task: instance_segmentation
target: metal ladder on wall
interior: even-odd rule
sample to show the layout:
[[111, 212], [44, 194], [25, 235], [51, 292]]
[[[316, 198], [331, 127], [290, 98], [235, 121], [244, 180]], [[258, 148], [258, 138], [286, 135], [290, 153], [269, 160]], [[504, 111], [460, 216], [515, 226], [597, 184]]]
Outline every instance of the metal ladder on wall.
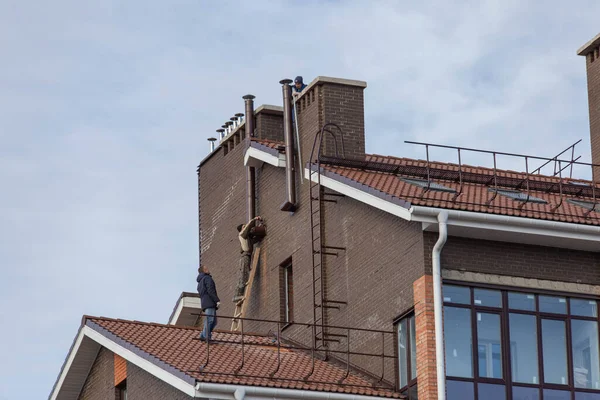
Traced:
[[250, 274], [247, 285], [244, 290], [244, 295], [242, 299], [237, 302], [232, 321], [231, 331], [238, 331], [242, 321], [238, 318], [244, 318], [247, 308], [248, 302], [245, 300], [248, 300], [251, 293], [252, 288], [254, 279], [258, 268], [258, 263], [260, 255], [261, 246], [256, 246], [252, 253], [252, 257]]
[[313, 333], [313, 348], [324, 350], [326, 360], [328, 356], [327, 351], [329, 347], [328, 343], [332, 342], [339, 343], [341, 338], [346, 336], [327, 332], [327, 309], [338, 309], [348, 302], [329, 299], [327, 295], [327, 285], [326, 271], [327, 257], [337, 257], [339, 251], [345, 251], [344, 247], [326, 245], [325, 239], [325, 214], [324, 205], [328, 203], [337, 204], [337, 198], [345, 196], [341, 194], [327, 192], [321, 184], [321, 154], [324, 135], [329, 133], [333, 139], [336, 157], [338, 156], [337, 137], [329, 128], [335, 128], [339, 133], [342, 149], [342, 157], [344, 157], [343, 133], [337, 124], [329, 123], [324, 125], [315, 137], [309, 161], [310, 165], [310, 171], [309, 180], [311, 240], [312, 256], [313, 291], [313, 319], [315, 326]]

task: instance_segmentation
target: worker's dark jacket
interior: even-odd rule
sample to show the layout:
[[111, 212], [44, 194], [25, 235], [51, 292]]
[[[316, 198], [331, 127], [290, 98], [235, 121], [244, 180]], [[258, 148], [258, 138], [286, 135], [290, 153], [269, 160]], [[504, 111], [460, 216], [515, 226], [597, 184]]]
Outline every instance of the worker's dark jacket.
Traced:
[[197, 289], [200, 296], [202, 311], [206, 310], [208, 308], [216, 308], [216, 303], [221, 301], [218, 296], [215, 283], [211, 275], [200, 272], [197, 278], [198, 286], [197, 284]]

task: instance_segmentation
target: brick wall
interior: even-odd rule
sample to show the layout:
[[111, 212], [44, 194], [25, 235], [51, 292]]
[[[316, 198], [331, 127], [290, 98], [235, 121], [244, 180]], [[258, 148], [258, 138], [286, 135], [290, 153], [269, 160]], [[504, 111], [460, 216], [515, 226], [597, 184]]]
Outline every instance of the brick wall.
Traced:
[[[521, 244], [489, 241], [455, 237], [450, 236], [442, 251], [441, 262], [443, 268], [521, 277], [554, 280], [568, 282], [582, 282], [595, 285], [600, 284], [600, 253], [595, 253], [564, 249]], [[425, 250], [425, 268], [427, 273], [431, 275], [431, 252], [438, 237], [437, 233], [426, 232], [424, 236]]]
[[[598, 47], [591, 52], [591, 53], [586, 56], [586, 62], [588, 89], [589, 114], [590, 120], [591, 147], [592, 153], [592, 162], [595, 164], [600, 164], [600, 61]], [[600, 181], [600, 167], [594, 169], [594, 178], [596, 181]]]
[[127, 378], [127, 364], [126, 360], [114, 353], [114, 385], [117, 386]]
[[100, 400], [115, 399], [114, 371], [114, 360], [113, 353], [102, 347], [99, 352], [97, 357], [89, 373], [79, 398], [81, 400]]
[[[421, 225], [407, 222], [349, 198], [340, 198], [337, 204], [326, 203], [324, 210], [326, 225], [325, 240], [328, 245], [347, 248], [336, 257], [327, 257], [325, 267], [326, 291], [328, 299], [349, 302], [338, 310], [328, 310], [325, 316], [328, 324], [393, 331], [392, 319], [413, 306], [413, 282], [424, 274]], [[256, 169], [257, 214], [263, 217], [267, 226], [267, 236], [262, 244], [261, 257], [246, 315], [246, 317], [279, 320], [281, 316], [281, 293], [280, 264], [292, 256], [294, 318], [295, 322], [313, 322], [312, 253], [310, 238], [309, 184], [296, 176], [298, 208], [295, 213], [281, 212], [280, 207], [285, 199], [285, 170], [268, 165]], [[235, 226], [245, 221], [245, 177], [242, 146], [237, 146], [226, 155], [216, 154], [201, 167], [199, 177], [202, 237], [202, 261], [211, 267], [222, 301], [220, 315], [233, 315], [232, 295], [238, 278], [239, 246]], [[298, 117], [304, 163], [308, 160], [315, 134], [325, 121], [340, 123], [349, 139], [345, 142], [347, 150], [354, 155], [364, 154], [363, 87], [326, 82], [314, 86], [300, 99]], [[381, 334], [355, 333], [350, 340], [354, 351], [380, 351]], [[309, 345], [312, 340], [311, 330], [294, 326], [284, 329], [284, 336]], [[352, 363], [358, 363], [376, 376], [381, 373], [381, 361], [377, 358], [352, 358]], [[277, 324], [245, 323], [245, 331], [277, 332]], [[387, 360], [385, 378], [394, 382], [395, 361]], [[386, 354], [393, 354], [395, 341], [392, 334], [385, 337]], [[269, 126], [265, 117], [256, 131], [259, 138], [271, 135], [261, 131]], [[221, 318], [217, 329], [229, 329], [231, 321]], [[346, 343], [343, 339], [337, 346], [345, 350]]]
[[161, 380], [141, 369], [132, 363], [128, 363], [127, 395], [129, 400], [161, 400], [165, 399], [174, 400], [188, 400], [193, 398]]
[[[334, 123], [339, 125], [344, 134], [344, 148], [346, 157], [364, 158], [365, 152], [364, 96], [364, 86], [353, 84], [346, 84], [325, 80], [319, 82], [310, 88], [298, 101], [298, 113], [299, 129], [301, 136], [303, 159], [308, 160], [313, 143], [315, 135], [325, 123]], [[331, 136], [326, 135], [323, 145], [323, 154], [330, 155], [335, 155], [333, 140]], [[341, 157], [341, 140], [338, 138], [338, 152]], [[337, 134], [336, 130], [332, 128], [333, 133]]]
[[127, 362], [107, 349], [102, 347], [91, 369], [85, 384], [79, 398], [81, 400], [107, 400], [116, 399], [115, 379], [118, 373], [124, 368], [127, 372], [127, 394], [129, 400], [160, 400], [165, 399], [182, 400], [191, 399], [191, 397], [141, 369], [133, 364]]
[[257, 137], [261, 139], [265, 139], [282, 142], [284, 141], [283, 124], [283, 112], [268, 110], [263, 110], [263, 111], [256, 113], [255, 123]]
[[[243, 163], [243, 157], [245, 149], [245, 143], [236, 146], [225, 155], [222, 150], [217, 152], [199, 168], [199, 208], [201, 253], [202, 263], [208, 266], [216, 283], [218, 294], [221, 300], [220, 315], [233, 315], [234, 307], [231, 301], [238, 277], [239, 243], [236, 226], [246, 222], [246, 172]], [[216, 328], [230, 329], [230, 322], [220, 319]]]
[[426, 275], [414, 282], [415, 321], [417, 374], [418, 380], [418, 398], [422, 400], [433, 400], [437, 399], [437, 385], [435, 339], [434, 303], [433, 296], [433, 277], [430, 275]]

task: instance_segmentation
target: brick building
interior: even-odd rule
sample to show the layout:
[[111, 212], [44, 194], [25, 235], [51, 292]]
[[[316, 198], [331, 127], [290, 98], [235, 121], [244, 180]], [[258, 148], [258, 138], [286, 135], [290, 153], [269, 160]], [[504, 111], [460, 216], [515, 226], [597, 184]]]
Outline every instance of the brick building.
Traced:
[[[201, 263], [210, 266], [222, 300], [216, 343], [207, 345], [198, 341], [199, 301], [193, 293], [181, 294], [167, 325], [86, 317], [49, 398], [119, 398], [124, 390], [133, 398], [356, 398], [393, 397], [413, 399], [600, 400], [600, 368], [597, 302], [600, 298], [600, 188], [597, 168], [592, 181], [565, 177], [574, 160], [534, 159], [559, 171], [546, 176], [525, 163], [523, 172], [442, 162], [366, 154], [363, 98], [366, 82], [318, 76], [291, 106], [288, 82], [282, 80], [283, 107], [264, 105], [254, 109], [253, 96], [244, 96], [245, 118], [223, 127], [217, 145], [198, 167], [200, 248]], [[239, 245], [236, 227], [258, 214], [265, 220], [266, 236], [254, 247], [256, 265], [241, 329], [228, 330], [236, 305], [231, 301], [238, 278]], [[595, 66], [600, 40], [598, 36], [577, 52], [587, 60], [593, 162], [600, 164], [600, 116], [596, 96], [600, 79]], [[297, 133], [291, 122], [294, 111]]]

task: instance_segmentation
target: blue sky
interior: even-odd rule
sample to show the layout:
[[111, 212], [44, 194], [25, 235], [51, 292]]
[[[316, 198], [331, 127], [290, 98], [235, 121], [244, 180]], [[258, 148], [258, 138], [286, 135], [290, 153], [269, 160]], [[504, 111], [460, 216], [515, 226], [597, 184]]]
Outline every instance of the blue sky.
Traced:
[[[582, 137], [578, 150], [584, 162], [590, 160], [585, 64], [575, 51], [598, 33], [598, 1], [512, 1], [269, 1], [62, 1], [44, 2], [0, 0], [0, 268], [0, 400], [45, 398], [50, 391], [84, 314], [166, 322], [181, 291], [194, 291], [198, 254], [196, 166], [209, 150], [207, 138], [234, 113], [243, 111], [242, 94], [253, 93], [257, 104], [281, 104], [279, 79], [302, 74], [307, 82], [320, 75], [366, 80], [365, 105], [368, 152], [422, 158], [422, 150], [402, 143], [407, 139], [551, 156]], [[446, 154], [434, 153], [434, 158], [446, 159]]]

